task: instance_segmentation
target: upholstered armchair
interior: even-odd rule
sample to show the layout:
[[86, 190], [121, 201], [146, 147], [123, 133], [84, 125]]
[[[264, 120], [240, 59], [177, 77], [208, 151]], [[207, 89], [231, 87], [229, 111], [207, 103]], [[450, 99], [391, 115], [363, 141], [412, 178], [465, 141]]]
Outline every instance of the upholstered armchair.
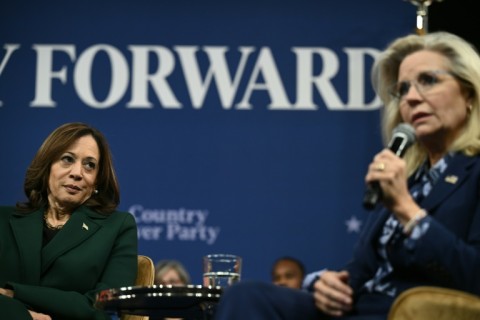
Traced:
[[388, 320], [476, 320], [480, 319], [480, 297], [465, 292], [438, 287], [421, 286], [404, 291], [395, 301], [389, 313]]
[[[154, 275], [155, 277], [154, 262], [148, 256], [140, 255], [138, 257], [138, 269], [136, 281], [135, 286], [150, 286], [154, 284]], [[123, 320], [147, 320], [150, 318], [146, 316], [126, 315], [122, 315], [120, 319]]]

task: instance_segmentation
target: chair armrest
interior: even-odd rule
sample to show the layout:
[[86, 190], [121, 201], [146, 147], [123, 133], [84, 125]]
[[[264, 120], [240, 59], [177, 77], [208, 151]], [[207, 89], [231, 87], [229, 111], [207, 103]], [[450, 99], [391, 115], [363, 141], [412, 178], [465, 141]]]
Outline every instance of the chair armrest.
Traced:
[[391, 307], [387, 320], [453, 320], [469, 320], [480, 319], [480, 297], [466, 292], [438, 287], [425, 286], [421, 286], [407, 290], [398, 296]]

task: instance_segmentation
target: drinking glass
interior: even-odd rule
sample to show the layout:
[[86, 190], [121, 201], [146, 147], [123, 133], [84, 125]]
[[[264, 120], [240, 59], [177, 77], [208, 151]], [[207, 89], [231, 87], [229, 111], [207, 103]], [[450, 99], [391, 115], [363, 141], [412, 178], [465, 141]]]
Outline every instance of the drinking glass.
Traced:
[[203, 257], [203, 286], [214, 286], [227, 287], [239, 281], [241, 277], [242, 257], [232, 254], [210, 254]]

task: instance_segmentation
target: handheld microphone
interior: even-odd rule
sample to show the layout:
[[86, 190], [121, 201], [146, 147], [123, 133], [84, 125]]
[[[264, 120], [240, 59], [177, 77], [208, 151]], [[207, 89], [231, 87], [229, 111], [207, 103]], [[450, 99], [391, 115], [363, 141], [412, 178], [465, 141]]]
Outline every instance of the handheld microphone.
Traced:
[[[414, 128], [410, 125], [405, 123], [401, 123], [395, 127], [392, 133], [392, 137], [388, 145], [388, 148], [399, 157], [403, 157], [406, 151], [416, 140]], [[365, 209], [372, 210], [381, 199], [382, 197], [382, 191], [380, 185], [378, 181], [373, 181], [367, 185], [363, 200], [363, 205]]]

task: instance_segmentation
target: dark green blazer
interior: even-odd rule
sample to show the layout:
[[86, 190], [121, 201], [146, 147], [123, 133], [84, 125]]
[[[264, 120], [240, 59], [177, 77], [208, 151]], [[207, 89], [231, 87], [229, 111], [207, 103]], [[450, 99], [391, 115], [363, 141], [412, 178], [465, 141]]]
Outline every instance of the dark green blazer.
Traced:
[[43, 209], [29, 214], [18, 214], [13, 207], [0, 207], [0, 287], [14, 289], [14, 299], [0, 295], [0, 319], [31, 319], [26, 308], [50, 315], [54, 320], [97, 319], [111, 319], [107, 314], [92, 307], [98, 290], [134, 285], [137, 271], [137, 230], [134, 218], [131, 214], [117, 211], [108, 216], [102, 215], [83, 206], [74, 212], [66, 224], [48, 244], [42, 248], [43, 223]]

